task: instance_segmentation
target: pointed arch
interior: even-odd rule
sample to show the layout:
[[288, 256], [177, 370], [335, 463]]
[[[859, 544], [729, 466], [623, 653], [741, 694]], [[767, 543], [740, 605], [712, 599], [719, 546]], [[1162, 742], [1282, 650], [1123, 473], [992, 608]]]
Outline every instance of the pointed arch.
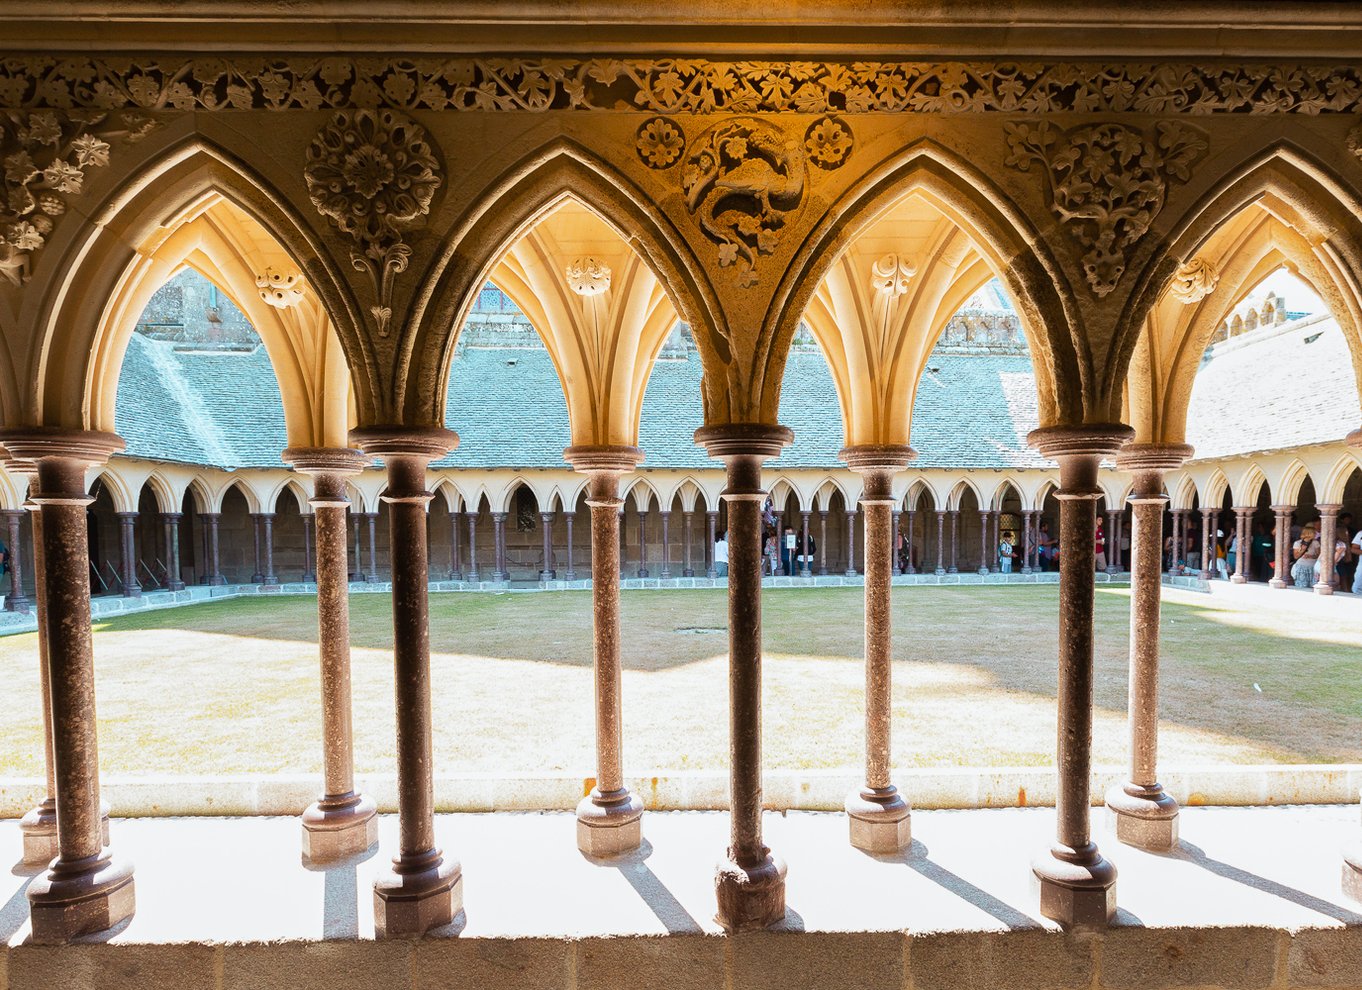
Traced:
[[[1305, 480], [1312, 477], [1311, 473], [1305, 463], [1298, 458], [1293, 458], [1291, 462], [1282, 473], [1278, 482], [1274, 487], [1278, 504], [1289, 505], [1296, 505]], [[1316, 496], [1320, 495], [1320, 487], [1316, 484]]]
[[[1267, 484], [1266, 474], [1257, 462], [1251, 462], [1242, 472], [1232, 487], [1233, 495], [1236, 506], [1255, 506], [1258, 500], [1259, 493], [1263, 485]], [[1271, 485], [1268, 490], [1271, 494]]]
[[1001, 510], [1006, 494], [1010, 490], [1017, 497], [1019, 504], [1024, 504], [1024, 498], [1022, 492], [1022, 486], [1016, 478], [1010, 475], [1005, 475], [995, 488], [988, 504], [992, 510]]
[[211, 491], [210, 512], [221, 513], [226, 495], [235, 488], [244, 498], [251, 514], [261, 513], [261, 501], [259, 494], [249, 482], [243, 477], [228, 474], [223, 476], [215, 489]]
[[1169, 509], [1191, 509], [1195, 502], [1204, 508], [1209, 507], [1213, 504], [1202, 496], [1201, 492], [1194, 478], [1190, 475], [1185, 475], [1176, 485], [1170, 498]]
[[1354, 450], [1343, 452], [1330, 468], [1320, 487], [1320, 492], [1324, 502], [1339, 504], [1343, 501], [1347, 484], [1354, 471], [1362, 469], [1362, 454]]
[[1222, 469], [1216, 467], [1205, 483], [1203, 490], [1204, 495], [1202, 505], [1207, 508], [1219, 509], [1222, 505], [1226, 495], [1231, 489], [1227, 478]]
[[310, 512], [309, 497], [297, 476], [290, 476], [281, 480], [270, 489], [261, 503], [265, 508], [261, 511], [277, 514], [279, 497], [286, 491], [290, 491], [297, 503], [300, 514]]
[[952, 487], [945, 503], [948, 510], [959, 511], [963, 494], [967, 491], [973, 494], [977, 504], [981, 508], [987, 504], [983, 498], [977, 485], [967, 477], [960, 477]]
[[157, 504], [158, 510], [163, 513], [178, 513], [180, 509], [173, 487], [159, 471], [153, 470], [143, 482], [143, 487], [149, 488]]
[[640, 474], [634, 476], [627, 484], [624, 493], [623, 498], [626, 503], [632, 501], [638, 511], [650, 511], [652, 502], [656, 502], [661, 507], [662, 501], [657, 488], [652, 480]]
[[527, 476], [517, 472], [488, 499], [490, 510], [494, 512], [511, 512], [510, 502], [517, 489], [523, 486], [533, 494], [539, 507], [547, 504], [542, 492]]
[[194, 475], [186, 485], [180, 504], [182, 509], [184, 498], [192, 498], [194, 510], [200, 514], [215, 511], [212, 507], [212, 489], [204, 477], [200, 475]]
[[828, 511], [833, 493], [841, 494], [844, 506], [850, 504], [848, 495], [844, 485], [835, 476], [828, 476], [823, 479], [816, 490], [813, 501], [820, 511]]
[[89, 490], [93, 490], [98, 484], [108, 491], [116, 512], [136, 512], [138, 508], [138, 496], [141, 490], [134, 492], [113, 466], [109, 465], [100, 469], [89, 485]]

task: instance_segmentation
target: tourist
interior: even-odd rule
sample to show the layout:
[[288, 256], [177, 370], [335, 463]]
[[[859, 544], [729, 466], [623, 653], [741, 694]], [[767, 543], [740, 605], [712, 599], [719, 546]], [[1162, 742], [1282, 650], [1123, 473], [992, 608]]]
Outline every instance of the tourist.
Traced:
[[715, 573], [717, 577], [726, 577], [728, 573], [729, 558], [726, 531], [721, 531], [713, 546], [713, 557]]
[[1003, 533], [998, 547], [1001, 573], [1008, 574], [1012, 572], [1013, 559], [1015, 555], [1015, 538], [1013, 532], [1009, 530]]
[[768, 529], [763, 544], [763, 555], [767, 574], [774, 576], [778, 573], [779, 565], [779, 552], [777, 544], [777, 538], [775, 529]]
[[[1350, 550], [1354, 557], [1355, 562], [1362, 557], [1362, 530], [1358, 530], [1351, 541]], [[1362, 567], [1355, 567], [1351, 589], [1353, 594], [1362, 595]]]
[[[1334, 563], [1331, 587], [1337, 590], [1340, 586], [1339, 564], [1346, 555], [1348, 543], [1346, 533], [1342, 527], [1335, 527], [1334, 550]], [[1323, 553], [1321, 552], [1320, 557], [1315, 560], [1314, 569], [1317, 584], [1321, 582]]]
[[817, 548], [816, 542], [811, 533], [806, 533], [802, 540], [802, 552], [795, 558], [801, 572], [807, 570], [811, 572]]
[[1229, 542], [1227, 557], [1227, 567], [1230, 574], [1233, 575], [1237, 573], [1237, 569], [1239, 556], [1239, 540], [1238, 529], [1237, 526]]
[[794, 563], [797, 553], [798, 537], [793, 527], [785, 526], [781, 542], [781, 564], [785, 575], [794, 575]]
[[1048, 521], [1041, 519], [1036, 540], [1037, 557], [1041, 570], [1046, 571], [1057, 569], [1058, 541], [1052, 538], [1049, 532]]
[[1102, 520], [1099, 514], [1096, 520], [1095, 539], [1095, 571], [1104, 571], [1107, 565], [1106, 556], [1106, 539]]
[[1292, 547], [1293, 561], [1291, 572], [1294, 585], [1299, 588], [1311, 588], [1315, 582], [1315, 567], [1320, 555], [1321, 545], [1316, 536], [1315, 525], [1307, 524], [1302, 527], [1299, 538], [1294, 542]]
[[1358, 562], [1358, 553], [1349, 539], [1350, 534], [1354, 533], [1352, 513], [1344, 512], [1339, 516], [1338, 525], [1346, 545], [1346, 551], [1343, 560], [1337, 565], [1338, 585], [1341, 590], [1351, 589], [1354, 585]]
[[1250, 545], [1250, 562], [1252, 570], [1251, 576], [1253, 580], [1265, 582], [1271, 578], [1271, 564], [1275, 549], [1275, 542], [1272, 533], [1276, 531], [1265, 522], [1260, 520], [1255, 526], [1255, 532]]
[[1224, 535], [1223, 530], [1217, 529], [1214, 543], [1215, 565], [1215, 570], [1221, 580], [1228, 580], [1228, 575], [1227, 562], [1225, 546], [1223, 539]]

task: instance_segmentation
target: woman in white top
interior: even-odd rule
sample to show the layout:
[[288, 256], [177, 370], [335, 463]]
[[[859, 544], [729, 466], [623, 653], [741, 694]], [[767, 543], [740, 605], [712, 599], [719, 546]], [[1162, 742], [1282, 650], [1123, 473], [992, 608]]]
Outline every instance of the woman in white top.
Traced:
[[727, 577], [729, 560], [728, 553], [728, 544], [726, 538], [726, 532], [722, 532], [714, 544], [713, 553], [713, 559], [716, 576]]

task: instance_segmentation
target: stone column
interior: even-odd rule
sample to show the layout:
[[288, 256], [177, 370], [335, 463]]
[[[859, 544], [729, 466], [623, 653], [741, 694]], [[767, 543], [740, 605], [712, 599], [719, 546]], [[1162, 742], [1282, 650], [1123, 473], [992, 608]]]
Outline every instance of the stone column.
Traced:
[[478, 509], [466, 513], [468, 524], [469, 565], [466, 575], [467, 580], [473, 583], [479, 582], [480, 577], [477, 559], [476, 530], [478, 515]]
[[1056, 843], [1032, 863], [1040, 885], [1041, 914], [1069, 927], [1100, 928], [1108, 924], [1116, 909], [1115, 868], [1102, 857], [1090, 835], [1091, 744], [1093, 716], [1093, 629], [1095, 542], [1095, 503], [1103, 494], [1097, 483], [1100, 459], [1113, 455], [1133, 432], [1126, 426], [1087, 425], [1080, 427], [1055, 427], [1033, 431], [1028, 439], [1044, 456], [1059, 463], [1060, 483], [1056, 496], [1060, 504], [1060, 555], [1059, 618]]
[[10, 588], [5, 598], [4, 611], [29, 612], [31, 602], [23, 593], [21, 531], [20, 525], [25, 509], [3, 511], [8, 537], [10, 576]]
[[[1114, 548], [1115, 571], [1119, 573], [1124, 565], [1122, 548], [1124, 525], [1124, 514], [1121, 510], [1114, 514]], [[1114, 559], [1111, 550], [1111, 543], [1109, 539], [1109, 560]], [[1162, 542], [1160, 538], [1160, 546]]]
[[138, 513], [134, 512], [117, 512], [116, 516], [120, 524], [120, 553], [121, 577], [124, 597], [141, 597], [142, 588], [136, 574], [136, 548], [135, 529]]
[[544, 559], [543, 567], [539, 576], [541, 581], [552, 581], [557, 574], [552, 566], [553, 549], [552, 544], [552, 525], [554, 512], [541, 512], [542, 551]]
[[1284, 505], [1273, 505], [1272, 509], [1276, 519], [1276, 531], [1274, 539], [1274, 561], [1273, 576], [1269, 583], [1270, 587], [1278, 589], [1289, 587], [1293, 584], [1289, 574], [1291, 541], [1290, 534], [1290, 523], [1294, 510], [1294, 506]]
[[1106, 511], [1107, 523], [1105, 535], [1105, 545], [1106, 565], [1105, 571], [1109, 576], [1117, 573], [1116, 558], [1120, 552], [1115, 542], [1117, 510], [1111, 509]]
[[661, 569], [659, 575], [660, 579], [667, 579], [671, 577], [670, 562], [669, 533], [669, 524], [670, 510], [660, 510], [659, 514], [661, 522]]
[[945, 546], [944, 533], [944, 522], [946, 514], [945, 510], [936, 510], [937, 522], [937, 565], [934, 572], [939, 576], [947, 573], [945, 566], [944, 555]]
[[683, 510], [683, 568], [681, 573], [683, 577], [694, 577], [694, 571], [692, 564], [692, 524], [693, 510]]
[[1248, 516], [1251, 509], [1244, 507], [1234, 507], [1235, 519], [1235, 534], [1237, 542], [1234, 571], [1230, 579], [1233, 584], [1243, 584], [1247, 582], [1248, 546]]
[[801, 552], [803, 559], [799, 575], [804, 578], [811, 578], [813, 574], [809, 558], [810, 518], [812, 513], [808, 511], [802, 511], [802, 523]]
[[858, 572], [855, 565], [855, 521], [856, 515], [855, 511], [848, 510], [846, 514], [847, 526], [847, 567], [844, 576], [851, 577], [857, 576]]
[[164, 542], [166, 555], [167, 583], [167, 590], [175, 592], [184, 590], [185, 586], [181, 572], [179, 541], [180, 522], [182, 517], [180, 513], [164, 513], [162, 517], [164, 524]]
[[313, 481], [312, 514], [303, 518], [315, 516], [317, 605], [320, 669], [324, 793], [302, 814], [302, 852], [313, 863], [333, 862], [364, 852], [378, 841], [375, 801], [354, 789], [350, 640], [347, 511], [349, 507], [346, 478], [360, 473], [365, 463], [364, 457], [352, 449], [290, 448], [282, 455], [298, 472], [311, 475]]
[[1168, 497], [1163, 494], [1164, 473], [1178, 468], [1193, 452], [1187, 445], [1129, 444], [1118, 456], [1118, 468], [1135, 474], [1130, 503], [1132, 511], [1132, 542], [1128, 720], [1130, 744], [1130, 775], [1126, 783], [1109, 789], [1105, 801], [1109, 819], [1119, 841], [1149, 850], [1168, 851], [1176, 848], [1178, 840], [1178, 805], [1163, 789], [1157, 777], [1158, 711], [1161, 591], [1162, 521]]
[[647, 551], [646, 526], [647, 510], [641, 507], [638, 510], [638, 530], [640, 557], [640, 563], [636, 573], [638, 578], [649, 578], [649, 571], [647, 567]]
[[435, 843], [431, 725], [432, 719], [428, 631], [428, 585], [426, 507], [433, 495], [425, 487], [427, 464], [447, 454], [458, 442], [454, 432], [440, 429], [357, 429], [350, 435], [366, 454], [383, 460], [388, 475], [384, 501], [389, 505], [396, 716], [397, 785], [399, 812], [399, 851], [392, 870], [375, 880], [375, 927], [378, 937], [418, 935], [451, 922], [463, 905], [462, 877], [458, 861], [446, 859]]
[[251, 583], [260, 584], [265, 580], [261, 568], [261, 518], [259, 513], [250, 513], [248, 517], [252, 520], [253, 538], [253, 572], [251, 576]]
[[958, 572], [958, 561], [959, 509], [949, 511], [950, 521], [950, 565], [948, 573], [954, 574]]
[[915, 453], [907, 446], [859, 446], [844, 448], [839, 456], [862, 477], [863, 493], [861, 501], [865, 522], [864, 628], [866, 683], [866, 773], [864, 786], [849, 795], [846, 802], [852, 846], [874, 853], [891, 853], [907, 847], [911, 843], [910, 808], [891, 780], [892, 672], [891, 659], [891, 559], [894, 555], [892, 483], [895, 475], [905, 468]]
[[273, 567], [273, 513], [262, 513], [259, 518], [263, 524], [264, 572], [262, 583], [266, 585], [275, 585], [279, 583]]
[[226, 578], [221, 574], [220, 561], [219, 528], [220, 513], [204, 513], [199, 517], [205, 522], [208, 546], [208, 556], [207, 565], [209, 569], [209, 577], [207, 583], [214, 586], [222, 586], [226, 584]]
[[[906, 562], [903, 568], [903, 573], [911, 575], [918, 573], [913, 558], [913, 545], [915, 510], [911, 508], [906, 511], [906, 524], [907, 534], [905, 538]], [[896, 534], [902, 531], [896, 530]]]
[[358, 582], [367, 581], [363, 569], [363, 555], [361, 537], [361, 520], [363, 513], [355, 512], [351, 509], [350, 516], [353, 528], [353, 535], [355, 570], [354, 580]]
[[731, 839], [726, 855], [719, 865], [715, 881], [717, 900], [716, 920], [729, 932], [762, 929], [785, 918], [785, 864], [771, 854], [762, 837], [761, 691], [762, 643], [761, 635], [762, 509], [766, 495], [761, 483], [761, 463], [777, 454], [792, 441], [792, 433], [784, 427], [749, 424], [707, 426], [697, 431], [694, 439], [713, 457], [724, 459], [727, 483], [721, 497], [727, 502], [729, 523], [729, 649]]
[[980, 541], [981, 560], [977, 571], [981, 575], [989, 574], [988, 557], [989, 518], [990, 514], [989, 510], [980, 510], [980, 517], [981, 530]]
[[460, 529], [459, 520], [460, 512], [456, 509], [449, 509], [450, 539], [450, 559], [449, 578], [454, 581], [462, 580], [463, 575], [461, 565]]
[[711, 579], [717, 577], [717, 572], [714, 565], [713, 548], [716, 541], [716, 532], [718, 511], [707, 511], [708, 527], [708, 543], [705, 556], [707, 561], [706, 576]]
[[52, 757], [58, 852], [48, 871], [30, 882], [28, 892], [33, 943], [63, 943], [81, 935], [107, 930], [132, 915], [136, 906], [131, 863], [114, 858], [104, 839], [99, 785], [88, 545], [86, 471], [123, 447], [121, 439], [108, 433], [47, 431], [0, 433], [0, 441], [14, 458], [36, 465], [36, 491], [31, 495], [40, 515], [42, 593], [39, 619], [44, 628], [53, 743]]
[[564, 457], [578, 471], [589, 476], [587, 502], [591, 513], [593, 637], [597, 771], [595, 787], [577, 806], [577, 841], [580, 851], [593, 856], [608, 856], [634, 850], [642, 843], [642, 801], [625, 787], [622, 768], [622, 720], [620, 644], [620, 532], [623, 501], [619, 495], [620, 476], [633, 470], [644, 456], [638, 448], [619, 446], [576, 446], [565, 449]]
[[506, 582], [509, 578], [507, 567], [507, 557], [505, 539], [505, 521], [508, 513], [492, 513], [494, 528], [494, 571], [492, 579], [497, 582]]
[[[1202, 536], [1201, 575], [1203, 580], [1209, 580], [1215, 574], [1215, 551], [1217, 544], [1215, 537], [1215, 514], [1213, 509], [1202, 508]], [[1132, 538], [1132, 564], [1134, 553]], [[1162, 525], [1162, 516], [1159, 523]]]
[[[302, 511], [301, 516], [303, 526], [304, 546], [304, 555], [302, 579], [303, 583], [311, 583], [315, 581], [315, 574], [313, 566], [313, 513]], [[348, 561], [347, 563], [347, 583], [348, 581]]]
[[1318, 504], [1317, 508], [1321, 516], [1320, 529], [1321, 552], [1320, 557], [1320, 579], [1314, 586], [1315, 593], [1322, 595], [1332, 595], [1334, 591], [1333, 582], [1335, 571], [1335, 555], [1337, 518], [1342, 506], [1338, 504]]
[[576, 511], [575, 507], [571, 510], [565, 510], [566, 534], [566, 570], [563, 576], [565, 581], [573, 581], [577, 578], [574, 567], [574, 542], [573, 530]]
[[820, 534], [818, 550], [818, 576], [827, 576], [827, 522], [828, 512], [827, 508], [821, 508], [819, 512], [820, 522]]
[[898, 538], [901, 534], [900, 525], [900, 510], [896, 502], [894, 507], [891, 511], [891, 523], [889, 535], [889, 549], [891, 561], [891, 576], [899, 576], [902, 572], [897, 551]]
[[368, 550], [369, 565], [368, 570], [368, 581], [379, 581], [379, 572], [377, 566], [376, 539], [376, 524], [379, 515], [377, 511], [364, 514], [367, 522]]
[[1032, 518], [1033, 514], [1031, 510], [1021, 510], [1023, 528], [1021, 538], [1021, 544], [1023, 551], [1023, 563], [1020, 573], [1027, 574], [1033, 573], [1032, 560]]

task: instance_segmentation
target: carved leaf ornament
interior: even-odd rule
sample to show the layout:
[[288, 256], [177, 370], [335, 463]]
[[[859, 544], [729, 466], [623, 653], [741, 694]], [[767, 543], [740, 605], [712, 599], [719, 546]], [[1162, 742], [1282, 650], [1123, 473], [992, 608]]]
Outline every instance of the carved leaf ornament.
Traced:
[[1219, 273], [1212, 263], [1202, 258], [1194, 258], [1177, 271], [1168, 290], [1174, 298], [1185, 305], [1189, 305], [1199, 302], [1211, 293], [1218, 283]]
[[565, 274], [570, 288], [575, 294], [585, 297], [591, 297], [603, 294], [610, 288], [612, 272], [608, 265], [592, 257], [582, 257], [566, 265]]
[[1025, 172], [1036, 162], [1045, 167], [1051, 193], [1051, 208], [1084, 250], [1081, 260], [1091, 290], [1100, 297], [1112, 292], [1124, 273], [1129, 250], [1145, 235], [1164, 205], [1169, 180], [1187, 181], [1191, 166], [1203, 156], [1209, 146], [1203, 134], [1183, 124], [1168, 122], [1158, 124], [1153, 135], [1122, 124], [1108, 123], [1077, 128], [1062, 133], [1046, 121], [1038, 124], [1014, 123], [1005, 126], [1010, 154], [1005, 163]]
[[406, 270], [412, 252], [404, 233], [422, 224], [442, 180], [433, 146], [422, 127], [394, 111], [355, 110], [337, 113], [318, 133], [308, 149], [304, 175], [311, 200], [320, 213], [357, 243], [350, 256], [354, 268], [369, 275], [377, 303], [368, 309], [380, 336], [388, 336], [393, 278]]

